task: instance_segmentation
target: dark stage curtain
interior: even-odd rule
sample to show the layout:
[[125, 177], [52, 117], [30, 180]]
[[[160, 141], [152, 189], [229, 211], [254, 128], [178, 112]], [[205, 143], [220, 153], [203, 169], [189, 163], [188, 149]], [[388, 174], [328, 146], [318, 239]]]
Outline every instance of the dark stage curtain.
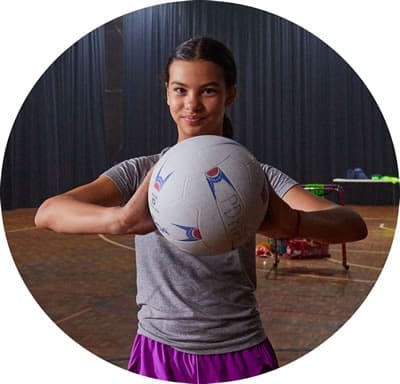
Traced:
[[104, 48], [103, 29], [100, 28], [77, 42], [54, 62], [38, 81], [26, 99], [17, 117], [9, 139], [3, 164], [2, 183], [2, 209], [8, 209], [38, 206], [46, 197], [59, 193], [95, 178], [107, 166], [104, 125], [103, 95], [104, 61]]
[[367, 174], [375, 173], [398, 175], [392, 143], [386, 124], [373, 98], [366, 87], [356, 74], [338, 54], [316, 37], [293, 23], [271, 14], [248, 7], [217, 2], [196, 1], [183, 3], [166, 4], [132, 13], [123, 18], [124, 43], [125, 131], [126, 142], [122, 154], [126, 157], [153, 152], [173, 142], [177, 136], [165, 104], [164, 88], [161, 75], [169, 54], [178, 43], [194, 35], [207, 35], [221, 39], [232, 49], [237, 62], [239, 74], [239, 97], [230, 112], [235, 131], [234, 138], [249, 148], [260, 160], [276, 166], [301, 182], [331, 182], [333, 177], [344, 177], [348, 168], [362, 167]]
[[259, 160], [274, 165], [302, 183], [328, 183], [335, 177], [344, 177], [348, 168], [362, 167], [367, 175], [375, 173], [396, 176], [398, 171], [390, 135], [379, 109], [367, 88], [346, 62], [333, 50], [316, 37], [295, 24], [261, 10], [222, 2], [192, 1], [164, 4], [133, 12], [113, 21], [84, 37], [56, 61], [36, 84], [17, 117], [10, 139], [4, 163], [2, 181], [2, 207], [7, 208], [37, 206], [44, 198], [95, 178], [104, 169], [129, 157], [158, 152], [176, 141], [176, 129], [168, 112], [162, 75], [167, 59], [177, 44], [194, 35], [208, 35], [223, 40], [232, 50], [239, 66], [238, 98], [229, 112], [234, 126], [234, 138], [249, 148]]

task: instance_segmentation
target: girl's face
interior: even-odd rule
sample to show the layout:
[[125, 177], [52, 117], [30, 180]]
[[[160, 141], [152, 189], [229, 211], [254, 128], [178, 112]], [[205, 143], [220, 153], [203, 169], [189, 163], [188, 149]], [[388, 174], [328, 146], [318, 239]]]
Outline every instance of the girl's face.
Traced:
[[223, 119], [226, 107], [230, 106], [233, 102], [236, 94], [236, 88], [234, 87], [227, 89], [225, 83], [223, 69], [219, 66], [212, 62], [204, 60], [194, 60], [192, 61], [174, 60], [169, 68], [169, 81], [166, 85], [167, 91], [167, 103], [169, 106], [171, 115], [177, 126], [178, 132], [178, 142], [187, 138], [200, 135], [222, 135]]

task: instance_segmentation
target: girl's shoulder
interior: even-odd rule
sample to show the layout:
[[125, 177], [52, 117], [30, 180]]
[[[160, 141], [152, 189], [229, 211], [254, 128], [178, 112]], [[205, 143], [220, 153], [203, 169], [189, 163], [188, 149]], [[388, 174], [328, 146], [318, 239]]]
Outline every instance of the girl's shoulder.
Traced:
[[102, 173], [102, 176], [106, 176], [114, 182], [121, 192], [123, 196], [123, 203], [126, 203], [131, 196], [132, 196], [143, 180], [148, 172], [157, 162], [161, 158], [163, 151], [161, 153], [131, 158], [118, 163], [113, 166], [109, 169]]
[[282, 171], [270, 165], [260, 163], [263, 170], [271, 186], [280, 197], [284, 196], [287, 191], [292, 187], [299, 183]]
[[164, 148], [160, 153], [148, 155], [140, 156], [128, 159], [117, 164], [112, 168], [122, 169], [126, 172], [138, 174], [146, 174], [158, 161], [162, 156], [169, 148]]

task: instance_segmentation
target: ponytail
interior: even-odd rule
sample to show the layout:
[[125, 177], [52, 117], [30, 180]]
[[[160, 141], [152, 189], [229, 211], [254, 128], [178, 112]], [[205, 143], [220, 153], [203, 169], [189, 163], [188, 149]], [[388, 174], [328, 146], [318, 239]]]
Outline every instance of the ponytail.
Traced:
[[233, 137], [233, 127], [230, 118], [225, 114], [224, 113], [222, 136], [232, 139]]

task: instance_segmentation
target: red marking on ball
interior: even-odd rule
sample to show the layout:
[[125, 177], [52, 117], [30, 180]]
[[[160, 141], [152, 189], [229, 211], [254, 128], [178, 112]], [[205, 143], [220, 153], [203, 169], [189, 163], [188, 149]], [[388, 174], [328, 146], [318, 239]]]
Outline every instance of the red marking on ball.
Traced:
[[217, 167], [215, 167], [213, 168], [208, 171], [207, 170], [207, 175], [211, 177], [213, 177], [217, 175], [219, 171], [219, 168]]

